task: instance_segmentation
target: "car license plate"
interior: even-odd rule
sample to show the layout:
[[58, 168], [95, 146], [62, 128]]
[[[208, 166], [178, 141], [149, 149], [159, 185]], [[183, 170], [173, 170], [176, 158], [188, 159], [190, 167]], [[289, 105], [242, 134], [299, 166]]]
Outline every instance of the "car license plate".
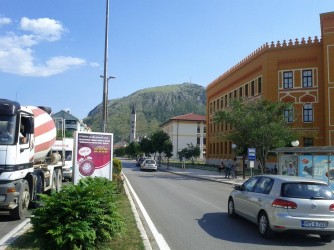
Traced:
[[301, 221], [301, 225], [302, 227], [317, 228], [326, 228], [328, 226], [328, 222], [324, 221], [311, 221], [303, 220]]

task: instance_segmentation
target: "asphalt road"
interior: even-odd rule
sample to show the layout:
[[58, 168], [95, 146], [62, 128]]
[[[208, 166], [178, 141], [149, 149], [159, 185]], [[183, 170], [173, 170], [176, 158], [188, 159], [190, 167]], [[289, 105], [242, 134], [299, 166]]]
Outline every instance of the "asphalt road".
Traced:
[[[227, 198], [229, 193], [232, 189], [231, 185], [196, 179], [161, 171], [155, 172], [142, 172], [135, 165], [135, 161], [123, 161], [123, 171], [147, 212], [156, 228], [168, 244], [169, 248], [175, 250], [183, 249], [181, 250], [224, 249], [245, 249], [249, 250], [288, 249], [313, 249], [320, 246], [322, 250], [334, 249], [334, 242], [330, 243], [323, 243], [318, 236], [301, 236], [293, 234], [281, 234], [270, 240], [263, 239], [258, 235], [257, 226], [240, 218], [232, 219], [227, 216]], [[152, 239], [152, 249], [158, 249], [157, 245]], [[149, 238], [152, 238], [148, 230]]]

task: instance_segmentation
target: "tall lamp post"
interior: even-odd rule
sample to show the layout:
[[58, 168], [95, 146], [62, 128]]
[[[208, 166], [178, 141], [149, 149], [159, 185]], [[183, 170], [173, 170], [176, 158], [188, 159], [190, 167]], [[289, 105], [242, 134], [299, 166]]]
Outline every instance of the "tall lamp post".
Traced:
[[103, 85], [103, 94], [102, 113], [102, 126], [101, 130], [105, 133], [106, 132], [107, 114], [107, 107], [108, 89], [108, 85], [107, 71], [108, 51], [108, 26], [109, 20], [108, 22], [109, 16], [109, 0], [106, 0], [106, 14], [105, 33], [105, 41], [104, 60], [104, 69], [103, 80], [104, 78]]

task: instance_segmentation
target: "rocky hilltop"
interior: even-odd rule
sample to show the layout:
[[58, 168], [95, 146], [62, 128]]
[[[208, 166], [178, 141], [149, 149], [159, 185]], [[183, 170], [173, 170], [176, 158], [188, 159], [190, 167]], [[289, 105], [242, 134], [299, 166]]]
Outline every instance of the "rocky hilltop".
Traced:
[[[205, 115], [206, 106], [206, 92], [204, 87], [199, 85], [187, 83], [182, 84], [168, 85], [143, 89], [123, 98], [108, 100], [108, 119], [107, 132], [114, 133], [114, 143], [124, 140], [128, 142], [130, 133], [130, 116], [133, 104], [135, 106], [137, 121], [137, 137], [147, 136], [159, 127], [159, 125], [173, 117], [189, 113], [193, 113]], [[102, 108], [101, 104], [92, 110], [84, 120], [87, 125], [91, 127], [93, 131], [101, 131]]]

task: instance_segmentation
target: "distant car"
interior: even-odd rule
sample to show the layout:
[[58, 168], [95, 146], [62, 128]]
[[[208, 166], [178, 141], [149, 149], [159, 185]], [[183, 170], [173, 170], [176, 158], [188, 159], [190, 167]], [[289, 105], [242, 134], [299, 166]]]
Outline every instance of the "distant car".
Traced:
[[141, 165], [145, 159], [148, 159], [146, 158], [139, 158], [136, 164], [136, 166], [141, 166]]
[[256, 224], [257, 224], [260, 235], [265, 238], [273, 237], [275, 232], [294, 231], [306, 234], [318, 234], [325, 242], [331, 242], [334, 237], [334, 194], [326, 182], [303, 177], [276, 175], [260, 175], [251, 178], [241, 185], [236, 186], [228, 198], [228, 213], [230, 217], [234, 217], [238, 215]]
[[150, 170], [157, 171], [157, 164], [155, 160], [151, 159], [145, 159], [143, 163], [141, 164], [140, 169], [141, 170]]

